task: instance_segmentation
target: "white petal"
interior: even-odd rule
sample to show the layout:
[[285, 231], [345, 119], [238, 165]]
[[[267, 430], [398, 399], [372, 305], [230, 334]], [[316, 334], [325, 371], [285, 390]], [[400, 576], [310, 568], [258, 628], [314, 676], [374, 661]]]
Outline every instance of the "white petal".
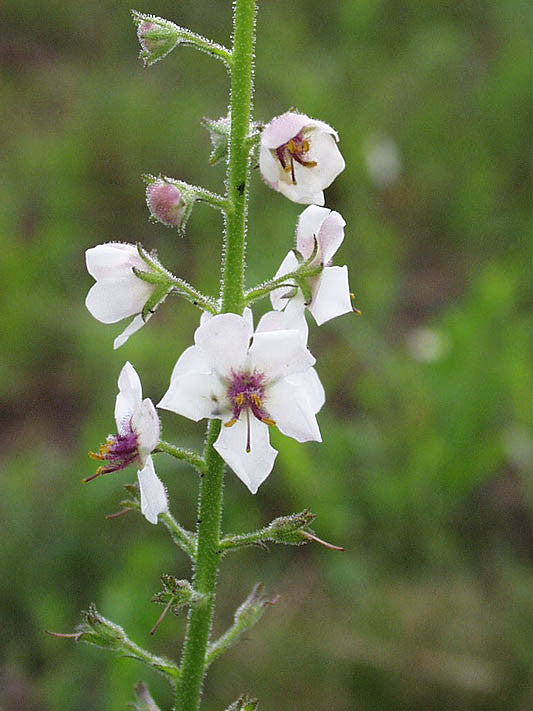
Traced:
[[292, 373], [303, 371], [314, 365], [315, 359], [302, 341], [301, 331], [295, 330], [283, 330], [283, 331], [256, 332], [250, 352], [250, 363], [252, 368], [266, 375], [267, 382], [288, 376]]
[[123, 431], [125, 426], [129, 423], [135, 411], [140, 407], [142, 399], [142, 388], [139, 376], [131, 363], [126, 362], [121, 371], [118, 380], [119, 392], [116, 399], [114, 416], [119, 433]]
[[195, 372], [190, 372], [172, 380], [169, 389], [158, 404], [159, 408], [167, 409], [195, 421], [205, 418], [223, 418], [229, 412], [224, 385], [216, 374], [203, 374]]
[[339, 141], [338, 133], [328, 124], [322, 121], [314, 119], [310, 119], [306, 127], [306, 130], [312, 130], [314, 129], [334, 136], [336, 141]]
[[[283, 260], [274, 277], [276, 279], [297, 269], [298, 267], [298, 261], [293, 251], [291, 249]], [[291, 287], [280, 287], [271, 292], [270, 295], [271, 302], [274, 309], [279, 310], [283, 309], [287, 303], [287, 299], [283, 298], [286, 293], [291, 293], [292, 289]]]
[[322, 407], [325, 401], [325, 392], [315, 368], [311, 368], [302, 373], [297, 373], [292, 375], [287, 378], [286, 382], [297, 385], [303, 389], [307, 395], [312, 412], [316, 414]]
[[160, 422], [155, 408], [151, 400], [147, 398], [142, 403], [140, 407], [134, 413], [132, 417], [132, 428], [137, 433], [138, 449], [140, 460], [143, 465], [146, 461], [148, 456], [156, 447], [160, 439]]
[[210, 365], [221, 375], [229, 375], [232, 369], [239, 370], [244, 363], [250, 340], [252, 334], [249, 321], [236, 314], [228, 313], [215, 316], [197, 329], [195, 333], [195, 342], [203, 351]]
[[158, 520], [158, 515], [168, 511], [168, 503], [165, 489], [155, 472], [152, 458], [148, 457], [144, 468], [138, 471], [138, 479], [140, 488], [141, 510], [146, 519], [153, 524], [157, 524]]
[[171, 382], [176, 378], [180, 377], [188, 373], [198, 373], [209, 374], [212, 370], [203, 351], [197, 346], [189, 346], [181, 355], [175, 365], [171, 377]]
[[265, 399], [265, 407], [270, 415], [275, 421], [278, 428], [282, 433], [295, 439], [300, 442], [311, 441], [322, 441], [312, 405], [304, 387], [287, 379], [268, 388], [267, 395]]
[[248, 427], [246, 414], [242, 413], [238, 421], [231, 427], [223, 427], [214, 445], [215, 449], [252, 493], [256, 493], [259, 486], [268, 476], [272, 470], [277, 452], [270, 444], [268, 426], [258, 420], [253, 416], [249, 414], [250, 436], [250, 452], [246, 451], [248, 436]]
[[353, 311], [350, 295], [347, 266], [339, 267], [339, 266], [325, 268], [321, 274], [316, 284], [312, 302], [308, 307], [319, 326], [332, 318]]
[[[294, 202], [301, 204], [309, 204], [324, 205], [325, 200], [322, 188], [317, 187], [316, 182], [310, 174], [316, 168], [307, 168], [299, 164], [295, 164], [295, 170], [296, 184], [279, 180], [276, 189], [286, 197]], [[307, 170], [307, 174], [302, 173]]]
[[104, 279], [96, 282], [89, 291], [85, 303], [87, 308], [93, 317], [103, 323], [114, 323], [132, 315], [140, 313], [144, 305], [154, 291], [155, 286], [140, 279], [133, 272], [124, 275], [119, 279]]
[[259, 166], [262, 177], [270, 186], [277, 190], [278, 189], [277, 185], [283, 173], [283, 169], [277, 157], [273, 154], [271, 150], [261, 145], [259, 157]]
[[345, 167], [345, 162], [338, 148], [334, 138], [330, 134], [318, 131], [313, 133], [310, 139], [310, 149], [307, 155], [307, 160], [313, 161], [317, 161], [317, 167], [308, 170], [314, 171], [315, 178], [322, 188], [327, 188]]
[[274, 149], [283, 145], [293, 138], [307, 125], [313, 121], [307, 115], [293, 112], [286, 112], [286, 113], [272, 119], [265, 127], [261, 135], [261, 144], [270, 149]]
[[139, 255], [136, 245], [122, 243], [112, 243], [101, 244], [86, 250], [86, 264], [88, 272], [96, 281], [105, 278], [119, 278], [128, 272], [131, 272], [132, 267], [145, 268], [147, 267]]
[[115, 350], [125, 344], [131, 335], [132, 335], [143, 327], [147, 321], [151, 318], [151, 314], [147, 315], [146, 322], [141, 315], [134, 316], [134, 318], [122, 332], [120, 335], [116, 337], [113, 343], [113, 347]]
[[305, 309], [304, 298], [299, 289], [297, 294], [287, 302], [286, 308], [282, 311], [270, 311], [263, 315], [257, 326], [256, 333], [263, 332], [285, 330], [296, 330], [300, 333], [303, 344], [306, 345], [308, 337], [308, 328], [305, 316]]

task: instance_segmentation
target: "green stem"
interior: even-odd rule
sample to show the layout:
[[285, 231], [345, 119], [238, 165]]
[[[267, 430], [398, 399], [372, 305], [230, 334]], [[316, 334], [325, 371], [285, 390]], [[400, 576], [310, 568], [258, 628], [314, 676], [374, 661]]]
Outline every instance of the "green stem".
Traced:
[[163, 452], [168, 454], [177, 459], [185, 461], [189, 464], [197, 469], [200, 473], [204, 473], [206, 470], [205, 461], [200, 455], [192, 450], [187, 449], [175, 446], [168, 442], [161, 440], [158, 444], [154, 452]]
[[[234, 31], [231, 70], [231, 125], [226, 198], [232, 209], [226, 212], [225, 257], [222, 278], [222, 312], [242, 313], [245, 304], [244, 287], [245, 242], [250, 154], [249, 132], [252, 100], [252, 73], [255, 31], [255, 0], [235, 0]], [[213, 446], [219, 434], [221, 422], [213, 419], [208, 425], [204, 457], [206, 471], [200, 484], [198, 531], [194, 585], [196, 591], [206, 597], [190, 609], [181, 665], [181, 675], [177, 688], [175, 711], [195, 711], [199, 708], [202, 684], [206, 669], [205, 662], [213, 614], [216, 578], [220, 557], [219, 553], [224, 463]]]

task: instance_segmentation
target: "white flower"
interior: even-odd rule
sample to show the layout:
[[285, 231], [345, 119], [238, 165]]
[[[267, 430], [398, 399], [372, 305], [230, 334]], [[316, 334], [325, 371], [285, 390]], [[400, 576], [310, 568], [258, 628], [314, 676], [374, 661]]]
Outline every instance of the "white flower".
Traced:
[[195, 345], [184, 351], [173, 370], [169, 389], [158, 405], [196, 421], [206, 417], [222, 419], [223, 425], [214, 446], [217, 451], [253, 494], [272, 470], [277, 451], [270, 445], [268, 427], [274, 425], [283, 433], [300, 441], [322, 441], [315, 415], [324, 403], [324, 391], [313, 366], [316, 361], [306, 347], [306, 328], [303, 317], [289, 323], [285, 314], [267, 314], [260, 322], [254, 335], [250, 309], [246, 309], [244, 315], [228, 314], [203, 317], [195, 335]]
[[91, 315], [104, 324], [114, 323], [132, 315], [136, 315], [126, 328], [114, 341], [114, 348], [117, 349], [127, 341], [129, 337], [143, 326], [145, 322], [141, 314], [144, 306], [155, 290], [155, 285], [144, 281], [135, 275], [133, 268], [149, 271], [146, 263], [140, 258], [136, 245], [110, 242], [86, 250], [86, 263], [88, 272], [96, 281], [89, 291], [85, 304]]
[[[324, 265], [322, 272], [317, 276], [309, 279], [312, 301], [307, 305], [317, 324], [320, 325], [334, 317], [353, 311], [349, 286], [347, 266], [327, 266], [344, 239], [344, 230], [345, 222], [339, 213], [311, 204], [301, 213], [298, 223], [296, 237], [296, 247], [306, 260], [311, 257], [315, 248], [315, 238], [318, 252], [310, 265]], [[289, 300], [293, 308], [297, 304], [303, 308], [304, 298], [300, 290], [293, 298], [284, 298], [289, 292], [284, 292], [281, 288], [271, 292], [271, 302], [274, 309], [280, 310], [286, 307]], [[294, 252], [289, 251], [275, 276], [277, 278], [296, 270], [299, 265]]]
[[160, 513], [169, 511], [165, 489], [155, 472], [151, 454], [159, 442], [160, 436], [160, 421], [151, 399], [142, 399], [142, 388], [139, 376], [131, 364], [127, 362], [122, 369], [118, 381], [119, 390], [115, 406], [115, 418], [118, 434], [109, 436], [97, 453], [90, 452], [90, 457], [104, 462], [94, 475], [89, 477], [84, 481], [89, 481], [101, 475], [122, 469], [133, 463], [137, 463], [139, 467], [137, 474], [140, 488], [141, 502], [141, 511], [149, 522], [156, 524]]
[[329, 186], [346, 165], [337, 145], [338, 135], [334, 129], [324, 122], [312, 119], [301, 113], [288, 112], [271, 120], [264, 129], [261, 135], [259, 165], [262, 176], [268, 184], [291, 200], [298, 203], [324, 205], [323, 189]]

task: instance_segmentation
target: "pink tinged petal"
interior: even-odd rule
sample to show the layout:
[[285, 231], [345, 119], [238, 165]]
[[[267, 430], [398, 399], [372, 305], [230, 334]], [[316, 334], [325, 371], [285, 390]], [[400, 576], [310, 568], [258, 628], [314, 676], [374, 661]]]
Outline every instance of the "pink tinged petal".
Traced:
[[146, 268], [145, 264], [138, 253], [137, 246], [123, 243], [106, 243], [86, 250], [86, 264], [89, 274], [96, 280], [112, 278], [119, 278], [128, 272], [131, 272], [132, 267]]
[[158, 444], [160, 439], [160, 422], [155, 407], [150, 399], [146, 398], [142, 403], [140, 407], [134, 413], [132, 417], [132, 428], [137, 434], [138, 451], [141, 462], [144, 465], [148, 457]]
[[[297, 269], [298, 267], [298, 261], [292, 249], [285, 257], [282, 262], [275, 275], [274, 280]], [[281, 287], [276, 289], [270, 293], [271, 304], [274, 309], [279, 310], [283, 309], [287, 303], [287, 299], [283, 298], [284, 294], [291, 293], [291, 287]]]
[[287, 381], [302, 388], [307, 395], [312, 412], [316, 414], [322, 407], [325, 401], [325, 392], [316, 370], [313, 367], [304, 372], [295, 374], [288, 377]]
[[345, 221], [339, 213], [312, 204], [302, 212], [298, 221], [297, 234], [297, 249], [307, 258], [311, 257], [314, 247], [314, 236], [317, 240], [319, 252], [317, 261], [327, 265], [343, 241]]
[[114, 416], [119, 433], [123, 431], [124, 425], [129, 423], [135, 411], [140, 407], [142, 399], [142, 386], [138, 375], [131, 363], [126, 362], [121, 371], [118, 380], [119, 392], [116, 399]]
[[140, 313], [142, 309], [154, 290], [155, 286], [141, 280], [132, 273], [119, 279], [106, 279], [96, 282], [90, 289], [85, 302], [87, 308], [93, 317], [103, 323], [114, 323], [132, 315]]
[[348, 279], [348, 271], [347, 266], [340, 267], [336, 266], [325, 268], [316, 284], [315, 291], [309, 309], [315, 319], [318, 326], [333, 318], [352, 311], [353, 309], [351, 301]]
[[261, 144], [269, 149], [274, 149], [283, 145], [293, 138], [306, 126], [314, 122], [307, 115], [293, 112], [287, 112], [271, 120], [264, 129], [261, 136]]
[[302, 341], [301, 333], [297, 330], [283, 330], [283, 331], [256, 332], [250, 352], [250, 362], [251, 368], [265, 374], [267, 382], [288, 376], [293, 373], [304, 371], [315, 364], [315, 359]]
[[252, 332], [249, 321], [236, 314], [227, 313], [215, 316], [197, 329], [195, 333], [195, 343], [203, 351], [208, 362], [219, 374], [226, 376], [230, 374], [231, 370], [239, 370], [244, 364]]
[[[232, 427], [223, 427], [213, 447], [254, 495], [258, 488], [271, 472], [278, 452], [270, 445], [269, 438], [268, 426], [258, 420], [250, 413], [248, 422], [244, 413]], [[250, 452], [246, 451], [249, 436]], [[248, 433], [248, 423], [250, 429]]]
[[158, 404], [159, 408], [167, 409], [195, 421], [205, 418], [223, 418], [230, 413], [230, 410], [226, 395], [227, 388], [216, 374], [205, 374], [190, 372], [172, 380], [169, 389]]
[[311, 400], [303, 386], [296, 382], [287, 379], [268, 388], [267, 396], [264, 401], [270, 415], [275, 421], [278, 428], [282, 433], [295, 439], [300, 442], [311, 441], [322, 441]]
[[152, 458], [149, 456], [143, 469], [138, 471], [138, 480], [140, 488], [141, 510], [146, 519], [153, 524], [157, 524], [159, 514], [164, 513], [168, 511], [168, 503], [165, 488], [155, 472]]

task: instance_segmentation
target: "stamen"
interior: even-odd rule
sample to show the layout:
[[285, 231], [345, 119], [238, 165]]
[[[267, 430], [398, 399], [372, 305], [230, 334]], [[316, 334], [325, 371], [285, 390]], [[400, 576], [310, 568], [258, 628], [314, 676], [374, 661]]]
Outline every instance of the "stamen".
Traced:
[[276, 421], [273, 419], [269, 417], [262, 417], [261, 420], [264, 423], [270, 426], [274, 426], [276, 425]]
[[250, 454], [251, 448], [251, 432], [250, 423], [249, 410], [246, 410], [247, 430], [247, 435], [246, 452]]
[[229, 422], [224, 423], [225, 428], [226, 427], [230, 427], [234, 425], [237, 421], [237, 419], [235, 418], [233, 418], [228, 421]]

